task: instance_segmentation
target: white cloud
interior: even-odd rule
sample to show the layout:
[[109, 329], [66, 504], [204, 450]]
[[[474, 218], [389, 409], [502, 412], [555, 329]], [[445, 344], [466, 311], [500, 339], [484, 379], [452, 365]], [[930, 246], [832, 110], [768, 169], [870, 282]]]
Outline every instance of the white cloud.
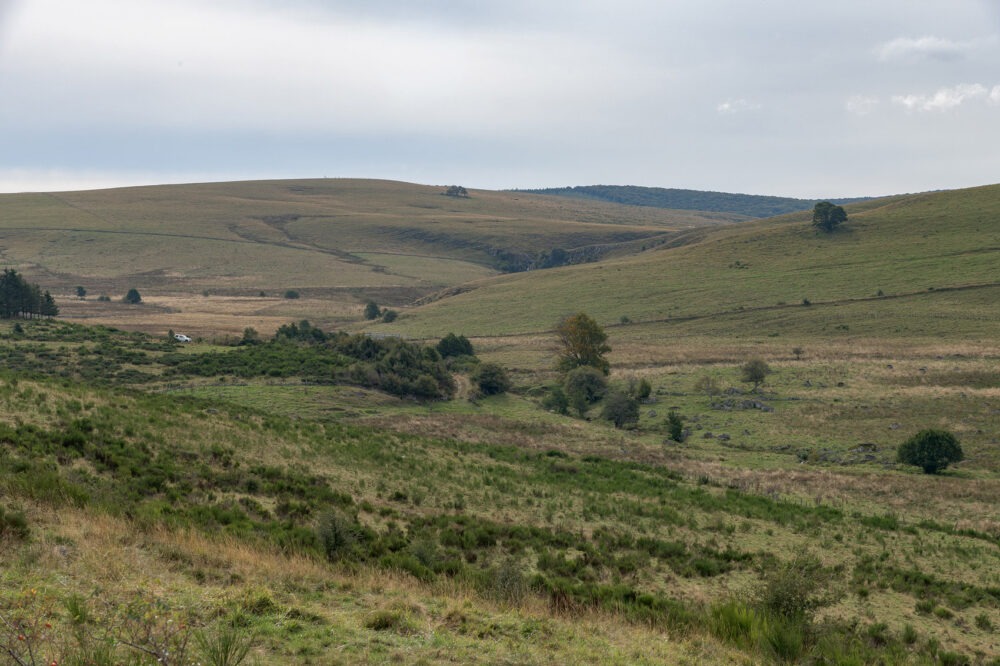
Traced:
[[978, 84], [960, 84], [954, 87], [942, 88], [929, 95], [922, 94], [897, 95], [892, 97], [892, 102], [903, 107], [910, 111], [934, 112], [945, 111], [956, 108], [966, 103], [986, 99], [993, 100], [993, 93], [983, 85]]
[[856, 95], [849, 97], [845, 105], [848, 112], [854, 115], [862, 116], [870, 114], [880, 103], [880, 100], [876, 97], [863, 95]]
[[1000, 85], [995, 85], [992, 89], [990, 93], [989, 98], [990, 103], [996, 105], [1000, 105]]
[[761, 104], [749, 101], [743, 98], [737, 99], [729, 99], [717, 105], [715, 110], [721, 115], [732, 115], [740, 113], [756, 111], [761, 109]]
[[894, 39], [879, 46], [876, 50], [878, 57], [881, 61], [914, 61], [927, 59], [940, 60], [954, 60], [963, 58], [972, 47], [970, 42], [956, 42], [933, 36], [925, 36], [918, 38], [910, 38], [902, 37]]

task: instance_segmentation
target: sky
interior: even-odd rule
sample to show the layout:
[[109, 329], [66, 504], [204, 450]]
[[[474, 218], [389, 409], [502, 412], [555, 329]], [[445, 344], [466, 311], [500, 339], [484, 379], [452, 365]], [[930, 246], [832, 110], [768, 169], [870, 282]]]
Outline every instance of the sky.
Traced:
[[0, 192], [73, 190], [125, 185], [277, 178], [358, 177], [493, 189], [625, 184], [814, 198], [872, 196], [1000, 183], [1000, 0], [511, 0], [0, 0]]

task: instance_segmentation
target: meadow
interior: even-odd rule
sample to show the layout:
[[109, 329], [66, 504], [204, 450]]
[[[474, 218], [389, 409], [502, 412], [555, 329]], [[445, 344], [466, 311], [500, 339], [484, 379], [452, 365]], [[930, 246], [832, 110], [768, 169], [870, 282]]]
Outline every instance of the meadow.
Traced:
[[[434, 253], [445, 258], [439, 276], [450, 291], [401, 309], [395, 323], [366, 323], [359, 305], [331, 298], [217, 294], [171, 276], [140, 307], [88, 300], [64, 304], [72, 319], [0, 323], [3, 369], [0, 379], [0, 577], [0, 652], [29, 664], [26, 648], [64, 663], [148, 663], [169, 653], [168, 663], [234, 663], [219, 656], [225, 646], [244, 647], [256, 663], [638, 663], [989, 664], [1000, 654], [999, 352], [996, 335], [996, 187], [857, 204], [845, 230], [818, 236], [804, 215], [704, 227], [684, 244], [622, 245], [599, 262], [490, 277], [479, 263], [470, 284], [446, 245], [395, 255], [390, 241], [356, 253], [360, 261], [385, 263], [391, 275], [434, 276]], [[581, 310], [596, 316], [609, 335], [612, 387], [645, 378], [652, 386], [635, 427], [617, 430], [594, 405], [582, 415], [554, 413], [542, 405], [559, 378], [553, 326], [561, 315]], [[446, 401], [385, 392], [345, 341], [270, 340], [280, 325], [307, 318], [322, 329], [396, 333], [378, 344], [432, 346], [451, 330], [469, 336], [479, 359], [450, 364], [455, 392]], [[896, 462], [896, 449], [905, 438], [926, 427], [946, 428], [959, 436], [967, 458], [935, 476]], [[502, 395], [477, 396], [472, 377], [478, 361], [504, 365], [513, 385]], [[587, 224], [656, 227], [630, 209], [596, 209]], [[144, 206], [109, 192], [73, 195], [142, 220]], [[193, 345], [176, 344], [164, 334], [186, 315], [206, 328]], [[757, 391], [741, 379], [740, 365], [750, 358], [765, 359], [773, 371]], [[358, 185], [341, 196], [379, 216], [384, 193]], [[684, 441], [671, 440], [666, 419], [672, 411], [684, 420]], [[437, 362], [429, 351], [390, 356], [394, 362]], [[237, 344], [244, 325], [262, 331], [258, 345]], [[231, 302], [241, 299], [264, 313], [253, 320]], [[268, 190], [250, 184], [227, 190], [242, 197]], [[226, 323], [207, 334], [213, 309]]]

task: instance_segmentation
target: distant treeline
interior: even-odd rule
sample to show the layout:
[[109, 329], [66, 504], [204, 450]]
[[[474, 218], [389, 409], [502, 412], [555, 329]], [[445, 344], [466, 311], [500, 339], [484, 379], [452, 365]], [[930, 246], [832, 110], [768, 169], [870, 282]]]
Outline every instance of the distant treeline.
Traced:
[[29, 283], [13, 269], [5, 269], [0, 277], [0, 318], [7, 319], [18, 317], [27, 318], [57, 316], [59, 311], [54, 300], [48, 291], [42, 292], [38, 285]]
[[[729, 213], [761, 218], [812, 209], [819, 200], [810, 200], [780, 197], [652, 187], [631, 186], [594, 185], [557, 188], [516, 190], [520, 192], [590, 199], [623, 204], [669, 209]], [[870, 198], [827, 199], [833, 203], [842, 204], [864, 201]]]

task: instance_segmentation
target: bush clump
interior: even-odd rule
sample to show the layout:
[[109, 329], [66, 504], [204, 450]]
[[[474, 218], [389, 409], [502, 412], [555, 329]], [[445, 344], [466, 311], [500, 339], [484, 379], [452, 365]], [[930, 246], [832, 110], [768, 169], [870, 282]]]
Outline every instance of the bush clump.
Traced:
[[947, 431], [934, 429], [925, 429], [905, 441], [897, 450], [897, 458], [899, 462], [920, 467], [927, 474], [935, 474], [946, 468], [950, 464], [964, 460], [964, 454], [959, 442], [953, 434]]

